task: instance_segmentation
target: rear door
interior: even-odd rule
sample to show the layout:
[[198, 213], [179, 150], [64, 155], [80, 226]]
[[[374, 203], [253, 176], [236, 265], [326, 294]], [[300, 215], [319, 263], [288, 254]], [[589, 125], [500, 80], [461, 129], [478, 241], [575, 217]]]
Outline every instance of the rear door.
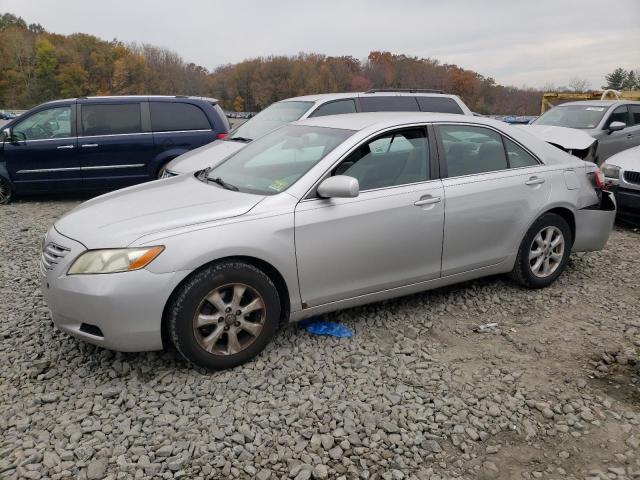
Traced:
[[534, 156], [520, 145], [490, 128], [460, 124], [439, 124], [437, 130], [445, 199], [445, 217], [442, 264], [442, 277], [498, 264], [516, 251], [523, 232], [539, 210], [543, 207], [551, 192], [551, 180], [546, 166], [540, 164]]
[[75, 102], [42, 108], [20, 119], [12, 128], [14, 139], [4, 143], [4, 156], [10, 176], [18, 192], [70, 191], [82, 188], [82, 177], [77, 152], [77, 140], [75, 130]]
[[88, 103], [79, 102], [79, 127], [78, 149], [85, 187], [94, 190], [107, 190], [120, 188], [139, 183], [153, 178], [147, 168], [154, 156], [153, 138], [143, 114], [143, 108], [147, 102], [120, 99], [116, 101], [105, 99], [104, 103], [92, 102]]
[[151, 122], [156, 153], [159, 163], [163, 163], [183, 153], [214, 141], [217, 135], [204, 112], [198, 105], [186, 102], [153, 100], [149, 104], [150, 108]]

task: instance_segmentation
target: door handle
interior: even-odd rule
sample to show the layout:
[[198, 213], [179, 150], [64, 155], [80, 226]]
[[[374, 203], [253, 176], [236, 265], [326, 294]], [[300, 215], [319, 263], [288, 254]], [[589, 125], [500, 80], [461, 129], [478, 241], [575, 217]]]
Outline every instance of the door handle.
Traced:
[[60, 150], [65, 149], [73, 149], [74, 147], [74, 145], [61, 145], [63, 146], [59, 146], [56, 148]]
[[81, 144], [82, 148], [92, 148], [97, 147], [100, 145], [96, 143], [92, 143], [94, 144]]
[[441, 202], [441, 197], [437, 197], [428, 196], [424, 197], [414, 203], [415, 206], [422, 206], [426, 205], [435, 204]]
[[534, 176], [525, 182], [525, 185], [531, 186], [536, 185], [543, 184], [545, 181], [545, 179], [537, 177]]
[[633, 138], [633, 135], [632, 134], [628, 134], [627, 133], [626, 138], [629, 139]]

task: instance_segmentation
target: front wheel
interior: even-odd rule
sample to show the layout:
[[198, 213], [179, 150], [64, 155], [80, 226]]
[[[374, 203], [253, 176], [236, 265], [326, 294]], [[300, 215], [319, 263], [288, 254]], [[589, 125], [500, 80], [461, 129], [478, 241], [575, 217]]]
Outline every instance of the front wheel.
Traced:
[[267, 275], [253, 266], [242, 262], [225, 262], [207, 267], [196, 274], [180, 287], [169, 310], [168, 319], [168, 329], [176, 349], [190, 362], [210, 370], [219, 370], [237, 366], [250, 360], [262, 351], [276, 332], [280, 319], [280, 303], [277, 289]]
[[13, 190], [11, 186], [8, 181], [4, 178], [0, 176], [0, 204], [7, 204], [11, 202], [13, 195]]
[[543, 288], [553, 283], [560, 275], [565, 268], [569, 258], [572, 244], [572, 237], [570, 228], [565, 219], [556, 214], [546, 213], [539, 218], [530, 228], [521, 243], [511, 276], [515, 281], [528, 288]]

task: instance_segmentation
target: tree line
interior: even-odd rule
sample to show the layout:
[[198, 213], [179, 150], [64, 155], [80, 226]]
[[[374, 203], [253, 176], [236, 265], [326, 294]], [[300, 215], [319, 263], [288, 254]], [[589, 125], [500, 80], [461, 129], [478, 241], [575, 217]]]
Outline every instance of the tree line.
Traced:
[[481, 114], [538, 114], [542, 91], [538, 90], [503, 86], [496, 83], [494, 79], [452, 64], [444, 64], [435, 59], [418, 57], [379, 51], [371, 52], [365, 60], [359, 60], [349, 56], [331, 56], [301, 53], [294, 56], [273, 56], [256, 58], [221, 66], [211, 71], [193, 63], [187, 63], [176, 52], [146, 44], [125, 44], [117, 40], [106, 41], [91, 35], [80, 33], [65, 36], [48, 32], [38, 24], [28, 24], [20, 17], [7, 13], [0, 16], [0, 106], [7, 108], [27, 108], [51, 99], [91, 95], [154, 94], [199, 95], [219, 98], [222, 108], [238, 111], [257, 111], [283, 98], [316, 93], [366, 90], [370, 88], [420, 88], [441, 90], [461, 96], [470, 108]]

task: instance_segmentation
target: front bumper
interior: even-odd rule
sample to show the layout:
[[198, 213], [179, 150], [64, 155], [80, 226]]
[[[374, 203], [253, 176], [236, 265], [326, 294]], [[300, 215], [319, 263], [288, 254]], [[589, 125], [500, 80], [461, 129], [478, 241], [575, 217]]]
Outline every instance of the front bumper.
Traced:
[[633, 223], [640, 224], [640, 190], [630, 189], [618, 186], [611, 187], [613, 192], [614, 192], [618, 207], [618, 217], [623, 220]]
[[66, 254], [52, 267], [41, 262], [41, 289], [51, 312], [52, 319], [57, 328], [73, 336], [102, 347], [119, 351], [144, 351], [163, 349], [161, 330], [163, 310], [172, 291], [189, 273], [188, 271], [157, 274], [144, 269], [130, 272], [96, 275], [65, 275], [74, 259], [86, 249], [80, 244], [51, 229], [45, 240], [45, 245], [54, 244], [68, 249]]

